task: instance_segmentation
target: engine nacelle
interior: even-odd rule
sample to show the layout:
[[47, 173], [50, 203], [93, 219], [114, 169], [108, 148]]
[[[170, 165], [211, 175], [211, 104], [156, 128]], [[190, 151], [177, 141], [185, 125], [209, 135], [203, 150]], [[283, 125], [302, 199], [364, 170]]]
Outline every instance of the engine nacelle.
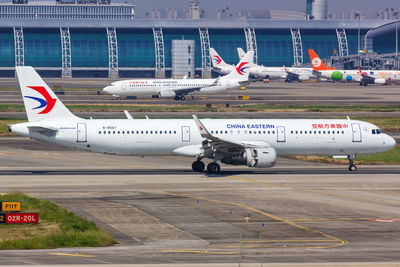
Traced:
[[176, 96], [176, 95], [175, 91], [171, 90], [162, 90], [160, 91], [159, 92], [159, 97], [162, 98], [172, 98]]
[[301, 75], [298, 77], [299, 81], [308, 81], [310, 78], [310, 76], [308, 75]]
[[386, 80], [383, 78], [378, 78], [374, 80], [374, 83], [377, 84], [386, 84]]
[[256, 167], [261, 168], [272, 167], [276, 164], [277, 158], [277, 154], [275, 149], [271, 147], [262, 147], [260, 148], [250, 148], [241, 150], [239, 154], [231, 157], [222, 159], [221, 161], [226, 164], [239, 165], [245, 165], [249, 167]]

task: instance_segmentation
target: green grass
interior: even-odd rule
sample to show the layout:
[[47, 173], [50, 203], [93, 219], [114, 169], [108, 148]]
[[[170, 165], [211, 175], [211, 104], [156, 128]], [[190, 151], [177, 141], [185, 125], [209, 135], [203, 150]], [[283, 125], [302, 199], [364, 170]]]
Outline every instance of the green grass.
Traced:
[[[365, 155], [360, 155], [355, 158], [355, 164], [361, 165], [372, 164], [400, 164], [400, 145], [398, 145], [390, 151], [388, 151], [381, 153]], [[292, 158], [309, 161], [323, 163], [336, 163], [347, 164], [349, 160], [345, 159], [335, 159], [331, 157], [325, 156], [306, 156], [308, 157], [300, 156], [289, 157]]]
[[[107, 246], [117, 243], [110, 234], [101, 229], [93, 222], [77, 216], [70, 212], [47, 200], [42, 200], [17, 192], [12, 193], [0, 196], [0, 201], [21, 201], [22, 210], [28, 212], [39, 212], [39, 224], [35, 225], [0, 225], [0, 233], [4, 232], [2, 237], [0, 234], [0, 249], [37, 249], [67, 247], [77, 247], [88, 246], [92, 247], [103, 246]], [[8, 238], [4, 239], [7, 234]]]

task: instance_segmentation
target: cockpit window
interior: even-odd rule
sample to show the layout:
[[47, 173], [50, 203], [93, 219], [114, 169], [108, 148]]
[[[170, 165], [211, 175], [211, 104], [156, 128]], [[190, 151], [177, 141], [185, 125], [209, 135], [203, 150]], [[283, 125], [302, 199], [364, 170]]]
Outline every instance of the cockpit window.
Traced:
[[373, 135], [376, 134], [382, 134], [382, 131], [379, 129], [372, 129], [372, 133]]

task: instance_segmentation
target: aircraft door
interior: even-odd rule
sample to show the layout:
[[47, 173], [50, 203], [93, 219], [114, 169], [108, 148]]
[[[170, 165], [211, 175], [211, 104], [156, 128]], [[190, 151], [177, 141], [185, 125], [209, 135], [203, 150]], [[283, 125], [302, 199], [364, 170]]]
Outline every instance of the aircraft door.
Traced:
[[87, 142], [87, 132], [86, 123], [77, 123], [77, 142]]
[[362, 140], [361, 128], [359, 123], [353, 123], [351, 124], [352, 128], [352, 136], [353, 140], [351, 141], [356, 142], [361, 142]]
[[188, 126], [183, 126], [181, 127], [182, 137], [182, 142], [190, 142], [190, 127]]
[[283, 126], [277, 126], [277, 142], [286, 142], [285, 127]]
[[126, 90], [126, 82], [123, 82], [122, 85], [122, 90]]

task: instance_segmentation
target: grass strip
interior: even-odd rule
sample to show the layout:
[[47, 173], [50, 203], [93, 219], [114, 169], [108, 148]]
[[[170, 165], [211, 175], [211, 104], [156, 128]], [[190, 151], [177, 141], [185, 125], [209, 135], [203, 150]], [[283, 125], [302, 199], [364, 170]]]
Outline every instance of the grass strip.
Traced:
[[35, 225], [0, 225], [0, 249], [38, 249], [68, 247], [91, 247], [108, 246], [117, 243], [110, 234], [101, 229], [93, 222], [77, 216], [63, 208], [47, 200], [38, 199], [19, 192], [11, 193], [0, 196], [0, 201], [21, 201], [22, 212], [39, 212], [39, 224]]
[[[398, 145], [390, 151], [388, 151], [381, 153], [365, 155], [361, 155], [357, 156], [355, 160], [355, 164], [359, 165], [376, 164], [400, 164], [400, 145]], [[293, 156], [292, 158], [308, 161], [322, 163], [348, 164], [348, 159], [335, 159], [331, 157], [325, 156]]]

